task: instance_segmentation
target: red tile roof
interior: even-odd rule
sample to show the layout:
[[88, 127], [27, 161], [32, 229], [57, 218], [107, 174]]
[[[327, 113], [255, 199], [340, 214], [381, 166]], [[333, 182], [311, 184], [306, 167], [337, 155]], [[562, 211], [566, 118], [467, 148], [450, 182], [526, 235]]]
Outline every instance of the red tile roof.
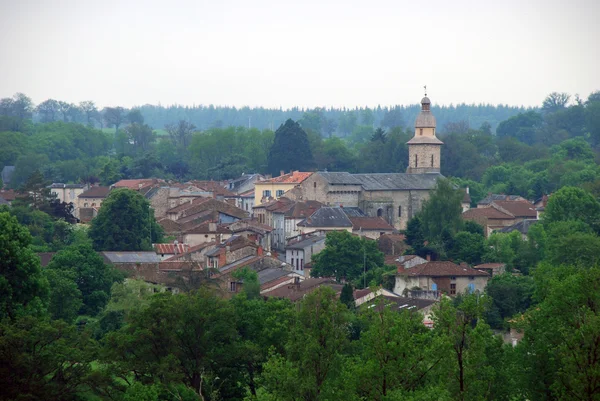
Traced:
[[163, 244], [153, 244], [153, 247], [156, 253], [161, 255], [168, 254], [180, 254], [185, 253], [189, 246], [185, 244], [161, 243]]
[[78, 196], [80, 198], [106, 198], [111, 190], [111, 188], [109, 187], [95, 186], [96, 187], [92, 187]]
[[263, 291], [268, 292], [265, 290], [267, 290], [280, 284], [289, 282], [293, 282], [294, 278], [294, 277], [286, 275], [265, 283], [260, 286], [260, 290]]
[[393, 231], [395, 228], [388, 223], [382, 218], [380, 217], [350, 217], [350, 222], [351, 220], [353, 226], [353, 230], [358, 231], [361, 229], [364, 230]]
[[158, 182], [156, 179], [137, 179], [133, 180], [121, 180], [112, 185], [116, 188], [126, 188], [134, 190], [138, 190], [145, 187], [150, 186]]
[[211, 198], [207, 198], [199, 197], [194, 199], [190, 202], [185, 202], [166, 211], [167, 214], [176, 213], [178, 213], [189, 208], [194, 206], [205, 202], [209, 200]]
[[237, 197], [237, 195], [230, 191], [226, 188], [219, 182], [215, 181], [191, 181], [192, 184], [197, 187], [206, 191], [211, 192], [216, 196], [231, 197]]
[[462, 214], [463, 218], [470, 219], [480, 218], [497, 219], [505, 220], [514, 219], [514, 215], [507, 214], [493, 207], [485, 207], [483, 208], [473, 208], [466, 211]]
[[516, 201], [494, 201], [493, 203], [512, 214], [516, 217], [533, 218], [537, 218], [537, 213], [534, 205], [530, 202], [526, 200], [518, 200]]
[[333, 289], [338, 295], [344, 286], [329, 278], [309, 278], [297, 284], [290, 284], [282, 286], [264, 294], [269, 297], [286, 298], [292, 301], [297, 301], [303, 298], [307, 294], [315, 290], [321, 286], [327, 286]]
[[13, 201], [16, 199], [17, 195], [17, 194], [14, 190], [10, 189], [12, 190], [0, 190], [0, 198], [2, 198], [6, 200], [7, 201]]
[[255, 183], [260, 184], [266, 183], [271, 184], [297, 184], [301, 183], [308, 178], [314, 173], [310, 172], [304, 172], [294, 171], [294, 172], [286, 174], [270, 179], [263, 181]]
[[233, 233], [229, 229], [223, 226], [219, 225], [217, 225], [216, 230], [211, 231], [209, 222], [207, 222], [192, 228], [185, 231], [185, 234], [205, 234], [212, 233], [229, 234]]

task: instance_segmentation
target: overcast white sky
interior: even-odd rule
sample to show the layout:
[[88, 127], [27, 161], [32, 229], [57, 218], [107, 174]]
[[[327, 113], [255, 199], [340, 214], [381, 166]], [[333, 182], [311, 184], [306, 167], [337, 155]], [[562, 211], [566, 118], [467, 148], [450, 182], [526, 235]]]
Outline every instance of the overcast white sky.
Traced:
[[12, 96], [16, 92], [26, 92], [36, 104], [48, 98], [70, 101], [94, 100], [98, 106], [156, 104], [204, 104], [269, 107], [368, 106], [418, 103], [425, 83], [434, 104], [483, 103], [538, 106], [549, 92], [558, 91], [587, 97], [591, 91], [600, 90], [600, 0], [476, 0], [365, 0], [361, 1], [267, 0], [171, 0], [167, 1], [99, 0], [0, 0], [0, 97]]

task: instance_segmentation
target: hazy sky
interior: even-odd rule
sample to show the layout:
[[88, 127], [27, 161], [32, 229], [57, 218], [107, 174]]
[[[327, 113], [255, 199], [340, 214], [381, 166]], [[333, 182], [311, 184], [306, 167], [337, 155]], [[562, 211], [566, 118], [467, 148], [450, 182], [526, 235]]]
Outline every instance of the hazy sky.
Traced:
[[495, 0], [491, 1], [435, 0], [292, 1], [280, 0], [180, 0], [160, 1], [96, 0], [0, 0], [0, 97], [12, 96], [16, 92], [26, 92], [36, 104], [48, 98], [70, 101], [94, 100], [98, 106], [156, 104], [204, 104], [269, 107], [368, 106], [418, 103], [423, 93], [422, 86], [426, 84], [433, 103], [485, 103], [536, 106], [553, 90], [587, 97], [591, 91], [600, 90], [600, 0]]

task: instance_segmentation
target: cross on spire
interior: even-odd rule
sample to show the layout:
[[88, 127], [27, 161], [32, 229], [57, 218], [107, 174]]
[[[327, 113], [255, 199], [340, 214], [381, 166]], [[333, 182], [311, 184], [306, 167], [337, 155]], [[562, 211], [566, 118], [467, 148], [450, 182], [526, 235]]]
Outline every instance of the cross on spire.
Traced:
[[428, 86], [424, 85], [425, 96], [427, 96], [427, 87]]

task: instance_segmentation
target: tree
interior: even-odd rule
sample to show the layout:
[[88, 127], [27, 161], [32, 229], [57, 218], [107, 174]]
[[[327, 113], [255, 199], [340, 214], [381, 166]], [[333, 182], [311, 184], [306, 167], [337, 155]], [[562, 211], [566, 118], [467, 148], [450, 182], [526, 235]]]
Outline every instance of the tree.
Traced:
[[180, 149], [186, 150], [190, 142], [193, 133], [196, 129], [196, 126], [184, 120], [179, 120], [179, 122], [175, 124], [168, 124], [164, 126], [174, 144]]
[[150, 149], [150, 144], [156, 140], [156, 135], [152, 128], [145, 124], [141, 124], [134, 122], [127, 126], [125, 130], [130, 140], [136, 148], [140, 148], [142, 151], [146, 151]]
[[347, 283], [346, 283], [342, 289], [340, 296], [340, 302], [341, 302], [349, 308], [347, 309], [353, 309], [355, 306], [354, 298], [353, 293], [353, 288], [351, 284]]
[[274, 142], [269, 151], [268, 160], [268, 171], [276, 177], [280, 171], [291, 171], [296, 170], [305, 171], [311, 168], [313, 164], [313, 158], [306, 132], [302, 129], [298, 123], [288, 119], [285, 123], [280, 126], [275, 133], [275, 137]]
[[242, 282], [243, 284], [243, 290], [246, 295], [248, 299], [256, 299], [260, 297], [260, 283], [258, 279], [258, 274], [253, 270], [246, 266], [232, 273], [232, 277]]
[[104, 202], [96, 217], [92, 220], [89, 235], [96, 250], [131, 251], [152, 250], [152, 243], [161, 242], [163, 232], [162, 227], [156, 223], [153, 212], [148, 201], [139, 193], [128, 189], [118, 189], [112, 191]]
[[453, 260], [465, 262], [472, 265], [480, 263], [485, 253], [485, 247], [484, 245], [485, 239], [482, 234], [475, 234], [464, 231], [460, 231], [453, 238], [452, 248], [447, 250], [448, 256]]
[[38, 313], [43, 309], [48, 296], [48, 284], [41, 272], [40, 260], [29, 247], [32, 239], [27, 229], [19, 224], [16, 218], [5, 212], [0, 212], [0, 319], [7, 318], [14, 319], [19, 315], [25, 313]]
[[85, 116], [85, 119], [88, 126], [94, 126], [94, 122], [98, 120], [98, 111], [93, 101], [83, 101], [79, 103], [79, 107], [82, 112]]
[[[79, 312], [80, 314], [91, 315], [95, 315], [102, 310], [107, 303], [110, 297], [110, 291], [113, 283], [122, 279], [122, 275], [112, 267], [105, 264], [101, 256], [92, 249], [91, 245], [87, 244], [81, 244], [68, 247], [54, 255], [47, 268], [63, 272], [73, 277], [81, 294], [83, 304]], [[69, 305], [63, 305], [61, 309], [69, 308]]]
[[52, 319], [57, 320], [63, 320], [69, 324], [78, 316], [79, 312], [83, 305], [81, 291], [78, 289], [74, 272], [70, 270], [65, 270], [45, 269], [44, 274], [47, 279], [50, 286], [50, 295], [48, 311]]
[[565, 108], [570, 99], [570, 95], [563, 93], [553, 92], [547, 96], [543, 102], [542, 106], [542, 110], [546, 113], [551, 113], [556, 112]]
[[117, 133], [119, 132], [119, 128], [125, 121], [125, 109], [122, 107], [107, 107], [104, 109], [104, 113], [103, 117], [108, 127], [115, 127], [115, 132]]
[[126, 120], [130, 123], [128, 124], [133, 124], [144, 125], [144, 118], [140, 110], [141, 109], [131, 109], [126, 116]]
[[534, 143], [536, 130], [540, 127], [543, 121], [542, 115], [534, 111], [530, 111], [526, 113], [519, 113], [518, 115], [501, 122], [496, 129], [496, 134], [500, 137], [512, 137], [516, 138], [522, 142], [532, 145]]
[[398, 127], [403, 127], [405, 123], [402, 114], [400, 107], [396, 106], [388, 110], [385, 114], [381, 123], [382, 126], [391, 129]]
[[423, 234], [426, 240], [439, 243], [441, 240], [441, 235], [444, 229], [448, 230], [452, 236], [461, 229], [463, 224], [461, 203], [464, 196], [463, 191], [455, 189], [450, 181], [445, 179], [438, 180], [435, 188], [431, 193], [429, 198], [425, 203], [419, 214]]
[[12, 324], [6, 321], [0, 323], [0, 388], [0, 399], [13, 400], [80, 400], [79, 395], [86, 390], [91, 369], [90, 362], [94, 359], [93, 344], [87, 331], [79, 332], [76, 328], [61, 321], [50, 321], [27, 316], [19, 319]]
[[563, 187], [551, 196], [549, 198], [542, 217], [544, 224], [549, 224], [555, 222], [573, 220], [584, 222], [597, 230], [600, 230], [600, 202], [583, 189], [575, 187]]
[[376, 241], [371, 240], [353, 235], [346, 231], [334, 231], [327, 233], [325, 249], [313, 256], [312, 262], [313, 266], [311, 273], [312, 277], [334, 277], [339, 281], [343, 279], [351, 281], [356, 280], [356, 284], [364, 289], [364, 282], [359, 282], [365, 271], [373, 270], [384, 265], [384, 255], [378, 250]]
[[336, 297], [335, 293], [330, 288], [321, 287], [306, 296], [301, 303], [294, 322], [290, 332], [290, 337], [285, 348], [285, 356], [274, 354], [264, 366], [263, 378], [264, 388], [267, 396], [261, 399], [289, 401], [300, 400], [315, 401], [319, 400], [336, 399], [337, 390], [339, 385], [336, 380], [340, 373], [342, 358], [342, 353], [348, 344], [347, 331], [348, 313], [346, 308]]
[[533, 301], [534, 283], [532, 277], [528, 276], [515, 276], [510, 273], [494, 276], [488, 283], [486, 287], [486, 294], [490, 297], [491, 301], [490, 308], [486, 311], [485, 315], [487, 323], [493, 328], [498, 329], [503, 329], [506, 325], [506, 320], [520, 313], [524, 312], [532, 305]]
[[41, 121], [45, 123], [48, 122], [53, 122], [57, 120], [57, 115], [60, 111], [60, 107], [59, 102], [53, 99], [48, 99], [37, 106], [35, 110], [41, 116]]

